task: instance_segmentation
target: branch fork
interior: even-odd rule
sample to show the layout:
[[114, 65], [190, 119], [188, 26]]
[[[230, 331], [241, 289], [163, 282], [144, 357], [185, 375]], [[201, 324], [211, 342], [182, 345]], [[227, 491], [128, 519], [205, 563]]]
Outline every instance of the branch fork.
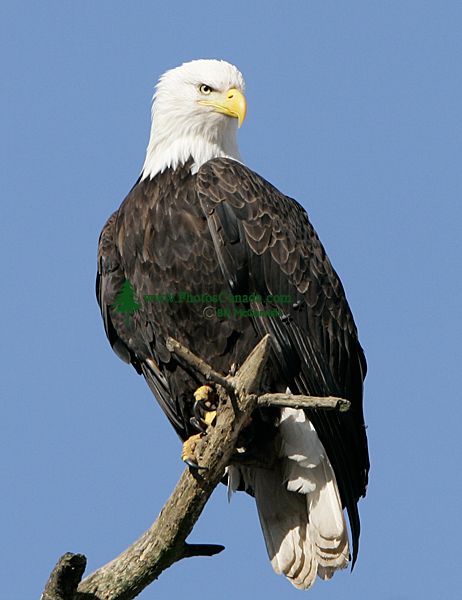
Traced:
[[270, 335], [266, 335], [257, 345], [235, 375], [223, 376], [173, 338], [167, 338], [167, 347], [183, 365], [202, 375], [206, 381], [215, 383], [221, 401], [217, 411], [216, 423], [198, 444], [196, 452], [197, 457], [204, 469], [197, 473], [187, 468], [152, 526], [133, 544], [113, 560], [81, 581], [87, 561], [83, 555], [68, 553], [62, 556], [52, 572], [40, 600], [132, 600], [166, 569], [179, 560], [195, 556], [212, 556], [224, 550], [222, 545], [206, 544], [188, 544], [186, 540], [214, 489], [223, 477], [226, 467], [231, 461], [240, 433], [250, 421], [255, 407], [288, 406], [299, 408], [315, 408], [345, 411], [349, 409], [349, 401], [340, 398], [328, 397], [292, 396], [288, 394], [268, 394], [258, 395], [265, 368], [271, 349]]

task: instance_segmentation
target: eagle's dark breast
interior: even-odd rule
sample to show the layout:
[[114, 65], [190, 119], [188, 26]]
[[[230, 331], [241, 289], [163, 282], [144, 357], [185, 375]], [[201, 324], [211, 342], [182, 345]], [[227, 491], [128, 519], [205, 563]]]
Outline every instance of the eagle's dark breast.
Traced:
[[[206, 217], [200, 205], [195, 185], [195, 176], [190, 175], [190, 164], [172, 171], [168, 169], [154, 179], [141, 181], [134, 187], [118, 210], [105, 227], [100, 244], [100, 259], [103, 278], [106, 263], [114, 269], [114, 260], [110, 260], [108, 253], [116, 254], [116, 283], [103, 299], [112, 326], [128, 352], [125, 358], [137, 364], [147, 380], [173, 424], [183, 439], [195, 432], [190, 424], [194, 391], [201, 383], [193, 373], [188, 373], [177, 364], [166, 347], [165, 340], [171, 335], [220, 371], [227, 373], [233, 365], [237, 368], [260, 339], [251, 320], [235, 317], [230, 305], [229, 313], [220, 315], [222, 308], [221, 299], [226, 298], [230, 291], [219, 264]], [[116, 298], [125, 281], [130, 281], [138, 308], [129, 318], [115, 308]], [[103, 243], [108, 234], [112, 240], [112, 245]], [[152, 369], [153, 362], [159, 370]]]
[[[365, 493], [369, 463], [362, 407], [362, 393], [366, 364], [343, 288], [303, 208], [246, 167], [231, 159], [214, 159], [204, 164], [195, 175], [191, 175], [189, 164], [175, 170], [168, 169], [153, 179], [138, 182], [118, 210], [107, 222], [100, 237], [97, 293], [108, 337], [115, 351], [143, 374], [171, 422], [183, 438], [192, 433], [190, 421], [194, 390], [203, 382], [181, 368], [166, 348], [165, 341], [168, 336], [174, 337], [219, 370], [227, 374], [232, 365], [238, 367], [265, 332], [271, 334], [274, 349], [269, 384], [274, 392], [290, 388], [292, 392], [316, 395], [338, 395], [350, 400], [353, 407], [346, 413], [309, 411], [309, 416], [325, 448], [334, 469], [343, 503], [349, 513], [355, 558], [359, 533], [359, 519], [356, 502]], [[248, 305], [231, 306], [227, 315], [213, 314], [219, 305], [205, 301], [181, 302], [178, 294], [219, 296], [221, 292], [237, 295], [258, 294], [261, 299]], [[116, 310], [116, 298], [126, 281], [130, 282], [139, 308], [129, 318]], [[236, 316], [235, 308], [257, 311], [277, 311], [265, 316]], [[169, 294], [176, 298], [168, 302]]]

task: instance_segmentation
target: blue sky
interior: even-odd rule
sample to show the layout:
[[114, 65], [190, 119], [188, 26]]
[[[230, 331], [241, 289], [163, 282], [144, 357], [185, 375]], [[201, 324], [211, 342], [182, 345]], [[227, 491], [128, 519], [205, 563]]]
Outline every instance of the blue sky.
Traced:
[[[150, 101], [155, 80], [166, 69], [193, 58], [224, 58], [238, 65], [247, 80], [248, 117], [239, 135], [242, 154], [248, 165], [305, 206], [347, 290], [369, 364], [366, 391], [366, 411], [372, 466], [368, 496], [360, 505], [363, 528], [358, 566], [309, 591], [310, 598], [397, 600], [459, 597], [462, 580], [459, 558], [461, 487], [460, 467], [462, 406], [459, 387], [461, 358], [462, 83], [460, 66], [462, 5], [458, 2], [397, 1], [189, 2], [54, 1], [26, 2], [4, 0], [0, 8], [2, 87], [1, 202], [2, 313], [0, 458], [2, 599], [21, 600], [38, 597], [55, 560], [67, 550], [87, 554], [90, 572], [119, 553], [152, 523], [181, 473], [180, 444], [141, 378], [113, 354], [106, 340], [94, 295], [95, 253], [100, 229], [139, 175], [148, 138]], [[196, 542], [225, 544], [227, 550], [215, 558], [186, 560], [174, 566], [140, 596], [145, 600], [169, 597], [208, 600], [214, 598], [294, 598], [302, 595], [270, 569], [252, 498], [238, 493], [229, 506], [223, 486], [217, 489], [191, 537]]]

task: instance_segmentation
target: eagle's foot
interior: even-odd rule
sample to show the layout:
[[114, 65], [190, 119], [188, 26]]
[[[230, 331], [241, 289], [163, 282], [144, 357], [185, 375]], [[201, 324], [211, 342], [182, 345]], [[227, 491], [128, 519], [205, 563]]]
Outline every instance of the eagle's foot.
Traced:
[[194, 392], [195, 401], [193, 407], [193, 411], [194, 415], [191, 419], [191, 424], [197, 429], [202, 432], [205, 432], [209, 426], [213, 425], [216, 418], [216, 411], [218, 403], [218, 398], [216, 393], [210, 385], [203, 385]]
[[191, 423], [200, 433], [191, 436], [183, 443], [182, 459], [188, 466], [194, 469], [204, 469], [197, 462], [195, 454], [195, 449], [198, 442], [205, 434], [208, 427], [213, 425], [216, 418], [216, 411], [218, 403], [218, 399], [216, 393], [211, 386], [203, 385], [194, 392], [193, 416], [190, 420]]
[[198, 469], [205, 468], [198, 465], [197, 460], [195, 454], [195, 450], [196, 446], [199, 441], [205, 434], [203, 432], [190, 436], [183, 444], [181, 456], [182, 460], [191, 468]]

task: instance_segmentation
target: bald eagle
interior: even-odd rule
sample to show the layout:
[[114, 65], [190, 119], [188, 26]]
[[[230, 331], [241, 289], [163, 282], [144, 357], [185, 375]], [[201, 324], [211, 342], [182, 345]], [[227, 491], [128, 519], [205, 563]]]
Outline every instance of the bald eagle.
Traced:
[[[198, 375], [183, 368], [168, 349], [165, 340], [171, 335], [223, 374], [236, 370], [263, 336], [271, 334], [272, 353], [264, 384], [268, 391], [321, 396], [333, 395], [349, 399], [352, 408], [345, 413], [275, 407], [256, 410], [246, 434], [243, 452], [272, 459], [271, 466], [229, 466], [228, 483], [232, 489], [245, 490], [255, 498], [270, 560], [276, 573], [285, 575], [296, 588], [309, 589], [317, 576], [328, 580], [336, 571], [357, 560], [360, 526], [357, 502], [366, 492], [369, 464], [362, 400], [366, 363], [344, 290], [304, 209], [242, 163], [235, 135], [246, 114], [243, 77], [236, 67], [222, 60], [195, 60], [166, 72], [157, 83], [152, 109], [152, 129], [141, 175], [117, 211], [111, 215], [100, 234], [98, 254], [97, 296], [109, 342], [117, 355], [141, 373], [183, 442], [197, 434], [209, 405], [198, 408], [194, 393], [204, 383]], [[347, 511], [351, 531], [350, 542], [343, 510]]]

